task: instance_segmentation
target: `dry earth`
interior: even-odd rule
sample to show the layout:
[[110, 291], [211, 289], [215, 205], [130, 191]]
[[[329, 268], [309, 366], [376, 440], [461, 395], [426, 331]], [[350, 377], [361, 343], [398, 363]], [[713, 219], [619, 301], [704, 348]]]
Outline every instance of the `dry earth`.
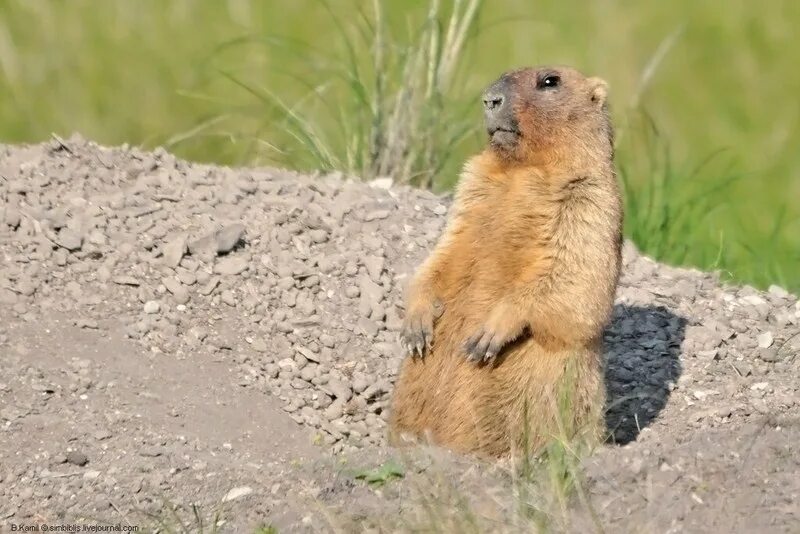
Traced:
[[[479, 464], [434, 450], [401, 457], [384, 445], [387, 400], [402, 355], [396, 342], [404, 282], [442, 230], [449, 199], [380, 180], [367, 184], [335, 175], [311, 177], [274, 169], [231, 169], [185, 163], [160, 149], [151, 154], [131, 147], [104, 148], [76, 137], [33, 146], [0, 147], [0, 531], [38, 524], [123, 525], [198, 530], [198, 515], [206, 528], [216, 520], [226, 532], [253, 532], [258, 525], [272, 524], [280, 531], [390, 531], [401, 528], [460, 530], [456, 522], [475, 520], [485, 532], [532, 528], [515, 511], [521, 498], [507, 466]], [[628, 246], [613, 322], [606, 335], [609, 442], [585, 461], [583, 482], [589, 506], [573, 504], [568, 530], [623, 532], [800, 532], [800, 303], [777, 286], [767, 292], [723, 285], [715, 275], [657, 264]], [[376, 489], [355, 478], [360, 469], [384, 466], [394, 455], [403, 466], [405, 478]]]

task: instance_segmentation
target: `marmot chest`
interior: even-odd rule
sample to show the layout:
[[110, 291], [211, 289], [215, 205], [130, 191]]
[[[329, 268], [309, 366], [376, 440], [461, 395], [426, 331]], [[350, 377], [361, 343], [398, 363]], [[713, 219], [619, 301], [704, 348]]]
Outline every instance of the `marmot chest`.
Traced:
[[457, 286], [461, 292], [472, 293], [501, 292], [525, 270], [548, 255], [547, 251], [552, 224], [551, 210], [546, 202], [538, 202], [529, 195], [522, 198], [510, 192], [489, 194], [484, 201], [477, 204], [467, 211], [463, 231], [459, 239], [457, 259], [450, 266]]

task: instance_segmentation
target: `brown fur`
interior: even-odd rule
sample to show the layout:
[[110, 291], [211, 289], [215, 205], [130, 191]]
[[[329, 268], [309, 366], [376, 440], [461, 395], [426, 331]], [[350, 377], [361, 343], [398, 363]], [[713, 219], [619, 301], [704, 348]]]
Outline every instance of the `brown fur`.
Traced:
[[[491, 146], [466, 162], [444, 234], [413, 280], [408, 292], [405, 324], [401, 338], [411, 351], [424, 334], [428, 345], [403, 361], [393, 397], [390, 438], [397, 445], [403, 435], [421, 437], [458, 451], [493, 456], [508, 454], [525, 443], [534, 451], [540, 448], [562, 423], [592, 437], [599, 436], [604, 392], [600, 341], [611, 312], [620, 264], [622, 207], [613, 165], [612, 134], [606, 103], [606, 83], [596, 78], [587, 78], [571, 68], [521, 69], [505, 75], [515, 98], [513, 112], [519, 125], [519, 140], [512, 146]], [[476, 363], [467, 359], [466, 342], [484, 335], [499, 352], [496, 358]], [[561, 79], [560, 91], [543, 91], [535, 85], [545, 71], [557, 73]], [[556, 404], [561, 386], [571, 401], [570, 421], [558, 421]]]

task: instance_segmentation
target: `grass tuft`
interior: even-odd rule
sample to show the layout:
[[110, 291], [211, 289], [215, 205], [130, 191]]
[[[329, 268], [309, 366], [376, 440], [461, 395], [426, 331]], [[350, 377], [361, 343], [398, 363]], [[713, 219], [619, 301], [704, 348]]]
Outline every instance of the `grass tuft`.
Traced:
[[[719, 210], [724, 209], [724, 196], [741, 176], [735, 172], [724, 151], [717, 151], [694, 166], [676, 167], [669, 144], [650, 117], [642, 112], [633, 140], [618, 165], [625, 198], [625, 233], [647, 254], [674, 264], [687, 263], [697, 248], [692, 239], [699, 236], [701, 229]], [[711, 257], [718, 257], [719, 251], [714, 249], [701, 263], [706, 267], [715, 267], [708, 262]], [[636, 178], [646, 176], [646, 180]]]
[[195, 503], [182, 507], [165, 500], [161, 510], [157, 513], [142, 513], [149, 523], [148, 530], [165, 534], [218, 534], [226, 522], [224, 518], [223, 509], [219, 507], [208, 513]]
[[[339, 46], [337, 51], [326, 55], [313, 52], [304, 53], [293, 44], [280, 39], [239, 39], [225, 45], [224, 49], [255, 44], [293, 48], [302, 65], [322, 68], [327, 82], [309, 89], [306, 95], [290, 103], [265, 87], [244, 80], [229, 71], [219, 71], [223, 77], [256, 99], [263, 108], [261, 115], [275, 117], [278, 122], [277, 130], [287, 134], [292, 142], [271, 155], [279, 160], [286, 159], [297, 165], [329, 171], [343, 171], [368, 179], [387, 176], [398, 182], [429, 188], [455, 152], [455, 148], [475, 127], [468, 113], [451, 104], [457, 92], [456, 83], [464, 54], [483, 0], [454, 0], [449, 15], [444, 17], [439, 0], [431, 0], [424, 21], [404, 39], [396, 39], [387, 23], [383, 3], [373, 0], [370, 14], [359, 7], [355, 19], [347, 23], [327, 0], [317, 0], [334, 25]], [[276, 148], [279, 144], [270, 140], [266, 146]]]
[[390, 460], [378, 467], [370, 469], [364, 469], [357, 472], [353, 475], [355, 479], [362, 480], [368, 484], [375, 487], [379, 487], [394, 479], [404, 478], [405, 472], [404, 467], [394, 460]]

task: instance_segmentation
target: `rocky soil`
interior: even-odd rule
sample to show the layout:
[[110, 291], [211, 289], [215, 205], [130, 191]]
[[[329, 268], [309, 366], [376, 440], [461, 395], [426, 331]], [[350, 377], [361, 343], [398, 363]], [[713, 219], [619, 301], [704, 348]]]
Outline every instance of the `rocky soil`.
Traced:
[[[437, 451], [424, 451], [402, 460], [406, 477], [377, 490], [356, 478], [361, 467], [378, 468], [396, 454], [384, 445], [388, 400], [402, 353], [396, 341], [405, 282], [441, 232], [450, 200], [381, 180], [366, 184], [340, 175], [306, 176], [276, 169], [232, 169], [186, 163], [161, 150], [150, 153], [129, 147], [104, 148], [76, 137], [33, 146], [0, 146], [0, 529], [35, 523], [111, 524], [197, 528], [198, 516], [235, 533], [271, 523], [281, 531], [392, 530], [390, 525], [449, 522], [426, 514], [419, 497], [434, 490], [443, 509], [467, 511], [445, 504], [457, 494], [487, 531], [525, 529], [514, 512], [515, 493], [504, 465], [481, 465]], [[800, 532], [800, 305], [796, 297], [775, 286], [767, 292], [721, 284], [717, 275], [659, 265], [628, 246], [613, 321], [606, 334], [609, 443], [585, 461], [585, 489], [598, 523], [613, 532]], [[572, 530], [587, 531], [586, 506], [574, 510]]]

